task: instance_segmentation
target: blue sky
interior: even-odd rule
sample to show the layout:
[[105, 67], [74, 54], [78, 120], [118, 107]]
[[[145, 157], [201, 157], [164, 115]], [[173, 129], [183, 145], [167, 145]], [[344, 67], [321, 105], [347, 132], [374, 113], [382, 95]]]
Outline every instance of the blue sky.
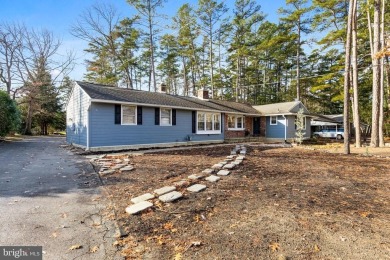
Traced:
[[[98, 1], [94, 0], [2, 0], [0, 11], [0, 20], [3, 22], [17, 22], [24, 23], [30, 27], [42, 29], [47, 29], [53, 32], [55, 36], [59, 37], [63, 42], [61, 52], [66, 53], [66, 49], [75, 51], [78, 59], [74, 70], [70, 75], [72, 79], [81, 80], [85, 70], [84, 60], [86, 57], [83, 51], [88, 44], [72, 36], [69, 31], [71, 26], [81, 13], [87, 8], [97, 2], [102, 3], [110, 3], [117, 7], [121, 15], [126, 16], [130, 16], [134, 14], [134, 9], [124, 0], [102, 0]], [[277, 9], [285, 5], [285, 0], [259, 0], [257, 1], [262, 7], [262, 11], [267, 15], [267, 19], [276, 23], [278, 17]], [[160, 11], [165, 14], [172, 17], [183, 3], [188, 3], [195, 5], [197, 1], [181, 0], [168, 0]], [[225, 2], [231, 10], [235, 0], [226, 0]]]

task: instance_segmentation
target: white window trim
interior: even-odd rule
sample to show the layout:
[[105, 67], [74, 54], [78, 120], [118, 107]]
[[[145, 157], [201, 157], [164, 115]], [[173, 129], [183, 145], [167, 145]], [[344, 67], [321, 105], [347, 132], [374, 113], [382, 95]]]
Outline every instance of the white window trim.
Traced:
[[[278, 123], [278, 116], [270, 116], [270, 125], [277, 125]], [[276, 123], [272, 123], [272, 118], [276, 118]]]
[[[170, 108], [160, 108], [160, 126], [172, 126], [172, 109]], [[170, 124], [163, 124], [162, 121], [162, 111], [161, 111], [162, 109], [169, 110], [170, 110]]]
[[[198, 111], [196, 115], [196, 134], [221, 134], [222, 121], [221, 123], [222, 116], [221, 113], [207, 112], [200, 112]], [[219, 130], [199, 130], [198, 127], [198, 114], [200, 113], [204, 114], [204, 123], [205, 129], [206, 129], [206, 114], [211, 114], [212, 124], [212, 128], [214, 129], [214, 115], [219, 115], [220, 130], [219, 128]]]
[[[121, 105], [121, 125], [137, 125], [137, 106], [127, 105]], [[134, 110], [134, 115], [135, 113], [134, 117], [135, 119], [134, 121], [136, 122], [132, 123], [123, 123], [123, 108], [124, 106], [128, 107], [132, 107], [136, 108]]]
[[[228, 125], [228, 121], [227, 124], [228, 130], [237, 131], [241, 131], [245, 130], [245, 116], [243, 115], [233, 115], [235, 116], [235, 119], [234, 123], [235, 127], [233, 128], [229, 128]], [[238, 128], [237, 126], [238, 124], [237, 119], [238, 117], [242, 118], [242, 128]], [[232, 115], [228, 115], [228, 117], [230, 116], [234, 116]]]

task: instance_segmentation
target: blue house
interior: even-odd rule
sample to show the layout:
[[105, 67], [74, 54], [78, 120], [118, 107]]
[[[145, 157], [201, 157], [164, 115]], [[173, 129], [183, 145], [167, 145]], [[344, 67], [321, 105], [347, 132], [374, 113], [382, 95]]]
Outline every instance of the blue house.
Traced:
[[283, 140], [293, 140], [296, 136], [296, 127], [295, 122], [297, 113], [301, 109], [303, 109], [304, 119], [304, 138], [306, 139], [311, 137], [311, 117], [310, 113], [301, 101], [295, 101], [293, 102], [289, 102], [269, 104], [267, 105], [253, 106], [263, 117], [261, 129], [264, 131], [260, 134], [268, 139]]
[[157, 92], [151, 92], [114, 87], [83, 82], [76, 82], [68, 101], [66, 108], [67, 134], [66, 139], [68, 143], [88, 150], [95, 151], [117, 150], [190, 145], [220, 143], [224, 142], [225, 138], [242, 137], [249, 135], [256, 135], [260, 133], [260, 121], [261, 113], [249, 105], [235, 102], [209, 99], [207, 91], [201, 90], [198, 97], [187, 97], [167, 94], [163, 91]]

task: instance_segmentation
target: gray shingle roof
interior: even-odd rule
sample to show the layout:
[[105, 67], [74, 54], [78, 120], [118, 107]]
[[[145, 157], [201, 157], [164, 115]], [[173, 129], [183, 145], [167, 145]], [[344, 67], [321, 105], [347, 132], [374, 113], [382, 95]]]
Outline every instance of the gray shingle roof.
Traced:
[[300, 107], [304, 109], [304, 114], [308, 115], [310, 113], [306, 108], [301, 101], [295, 101], [291, 102], [287, 102], [270, 104], [264, 105], [254, 106], [254, 108], [264, 115], [274, 115], [291, 114], [295, 114], [299, 111]]
[[171, 95], [163, 93], [143, 91], [139, 90], [127, 89], [104, 85], [102, 85], [78, 81], [77, 83], [92, 99], [116, 102], [126, 102], [140, 104], [162, 106], [174, 107], [188, 109], [193, 109], [225, 112], [232, 113], [237, 113], [259, 115], [261, 114], [249, 105], [241, 103], [217, 100], [202, 100], [197, 98], [180, 96], [176, 95]]

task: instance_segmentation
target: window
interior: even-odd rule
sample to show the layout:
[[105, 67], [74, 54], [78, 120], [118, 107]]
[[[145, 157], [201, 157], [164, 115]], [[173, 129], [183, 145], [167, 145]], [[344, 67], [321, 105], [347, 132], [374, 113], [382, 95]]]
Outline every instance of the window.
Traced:
[[197, 133], [200, 134], [219, 134], [221, 131], [221, 114], [217, 113], [198, 112], [197, 117]]
[[136, 106], [121, 105], [122, 111], [121, 125], [136, 125], [137, 121], [136, 120]]
[[271, 116], [270, 119], [270, 125], [277, 125], [277, 116]]
[[205, 131], [205, 113], [198, 113], [198, 131]]
[[241, 130], [245, 129], [245, 120], [244, 116], [240, 115], [228, 115], [228, 129], [231, 130]]
[[161, 108], [160, 115], [160, 125], [163, 126], [171, 126], [172, 124], [172, 119], [171, 121], [172, 115], [172, 110], [170, 109], [165, 108]]
[[214, 130], [219, 131], [221, 130], [220, 115], [221, 114], [213, 114], [213, 120], [214, 126]]

